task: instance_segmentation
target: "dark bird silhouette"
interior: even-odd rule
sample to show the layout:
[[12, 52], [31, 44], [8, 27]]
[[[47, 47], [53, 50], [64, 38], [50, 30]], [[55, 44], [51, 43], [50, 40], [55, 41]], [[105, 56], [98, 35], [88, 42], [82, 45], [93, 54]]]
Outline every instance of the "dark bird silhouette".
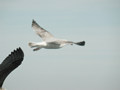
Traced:
[[9, 74], [16, 68], [21, 64], [24, 58], [24, 54], [21, 48], [18, 48], [12, 52], [10, 53], [12, 54], [8, 54], [10, 55], [6, 57], [4, 61], [0, 64], [0, 89], [2, 89], [2, 86], [4, 81]]

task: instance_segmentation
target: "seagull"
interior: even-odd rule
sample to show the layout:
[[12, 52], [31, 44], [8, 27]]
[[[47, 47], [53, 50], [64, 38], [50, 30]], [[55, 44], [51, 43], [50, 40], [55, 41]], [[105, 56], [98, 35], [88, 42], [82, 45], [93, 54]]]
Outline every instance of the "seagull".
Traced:
[[2, 87], [3, 83], [7, 76], [16, 68], [22, 63], [24, 56], [24, 54], [21, 48], [17, 48], [17, 50], [13, 50], [15, 51], [11, 52], [11, 54], [9, 54], [9, 56], [5, 58], [3, 62], [0, 64], [0, 90], [7, 90], [3, 88]]
[[84, 46], [85, 45], [85, 41], [78, 42], [68, 41], [69, 40], [55, 38], [52, 34], [43, 28], [39, 25], [37, 23], [34, 19], [32, 22], [32, 27], [34, 31], [35, 31], [37, 35], [41, 37], [42, 41], [43, 42], [29, 42], [28, 45], [32, 48], [34, 48], [33, 51], [37, 51], [43, 48], [48, 49], [58, 49], [63, 47], [67, 45], [71, 45], [75, 44], [80, 46]]

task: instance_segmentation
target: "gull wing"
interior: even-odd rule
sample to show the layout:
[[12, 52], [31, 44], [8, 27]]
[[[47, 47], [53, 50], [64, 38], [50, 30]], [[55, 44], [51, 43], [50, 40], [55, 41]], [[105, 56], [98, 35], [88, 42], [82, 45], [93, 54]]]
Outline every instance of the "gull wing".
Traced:
[[9, 53], [9, 56], [5, 58], [5, 59], [0, 65], [0, 89], [2, 86], [4, 81], [9, 74], [22, 63], [24, 56], [24, 54], [21, 48], [17, 48], [19, 49], [13, 51], [13, 53], [12, 51], [10, 55]]
[[36, 22], [36, 21], [33, 20], [32, 22], [32, 26], [35, 31], [37, 34], [38, 35], [42, 38], [43, 41], [48, 41], [54, 38], [54, 36], [46, 30], [39, 26]]

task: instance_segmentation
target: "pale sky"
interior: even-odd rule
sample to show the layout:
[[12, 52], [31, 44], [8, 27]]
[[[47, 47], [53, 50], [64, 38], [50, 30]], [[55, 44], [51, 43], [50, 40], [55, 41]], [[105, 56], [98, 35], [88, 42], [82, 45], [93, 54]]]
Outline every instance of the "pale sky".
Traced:
[[[0, 53], [0, 61], [1, 63], [4, 59], [9, 53], [20, 46], [23, 50], [25, 55], [24, 60], [20, 67], [19, 67], [10, 74], [5, 81], [3, 87], [9, 90], [120, 90], [120, 30], [120, 0], [0, 0], [0, 48], [1, 46]], [[87, 44], [83, 47], [74, 45], [72, 46], [70, 45], [63, 48], [54, 50], [54, 49], [49, 50], [45, 49], [42, 49], [37, 52], [33, 52], [31, 48], [28, 46], [28, 42], [32, 41], [36, 42], [40, 42], [41, 40], [33, 31], [31, 27], [32, 19], [36, 20], [39, 24], [41, 26], [50, 32], [56, 37], [76, 41], [80, 41], [85, 40]]]

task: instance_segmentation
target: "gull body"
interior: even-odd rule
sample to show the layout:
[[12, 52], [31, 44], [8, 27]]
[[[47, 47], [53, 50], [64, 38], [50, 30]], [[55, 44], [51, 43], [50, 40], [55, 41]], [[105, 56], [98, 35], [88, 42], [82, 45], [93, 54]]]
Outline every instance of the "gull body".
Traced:
[[78, 42], [74, 42], [62, 39], [58, 39], [56, 38], [50, 33], [41, 27], [36, 23], [37, 22], [33, 20], [32, 23], [32, 28], [35, 30], [36, 34], [40, 36], [43, 41], [41, 42], [29, 42], [29, 46], [32, 48], [34, 48], [33, 51], [36, 51], [42, 48], [49, 49], [58, 49], [64, 47], [65, 45], [69, 45], [69, 44], [73, 45], [74, 44], [78, 45], [83, 46], [85, 45], [85, 41]]

